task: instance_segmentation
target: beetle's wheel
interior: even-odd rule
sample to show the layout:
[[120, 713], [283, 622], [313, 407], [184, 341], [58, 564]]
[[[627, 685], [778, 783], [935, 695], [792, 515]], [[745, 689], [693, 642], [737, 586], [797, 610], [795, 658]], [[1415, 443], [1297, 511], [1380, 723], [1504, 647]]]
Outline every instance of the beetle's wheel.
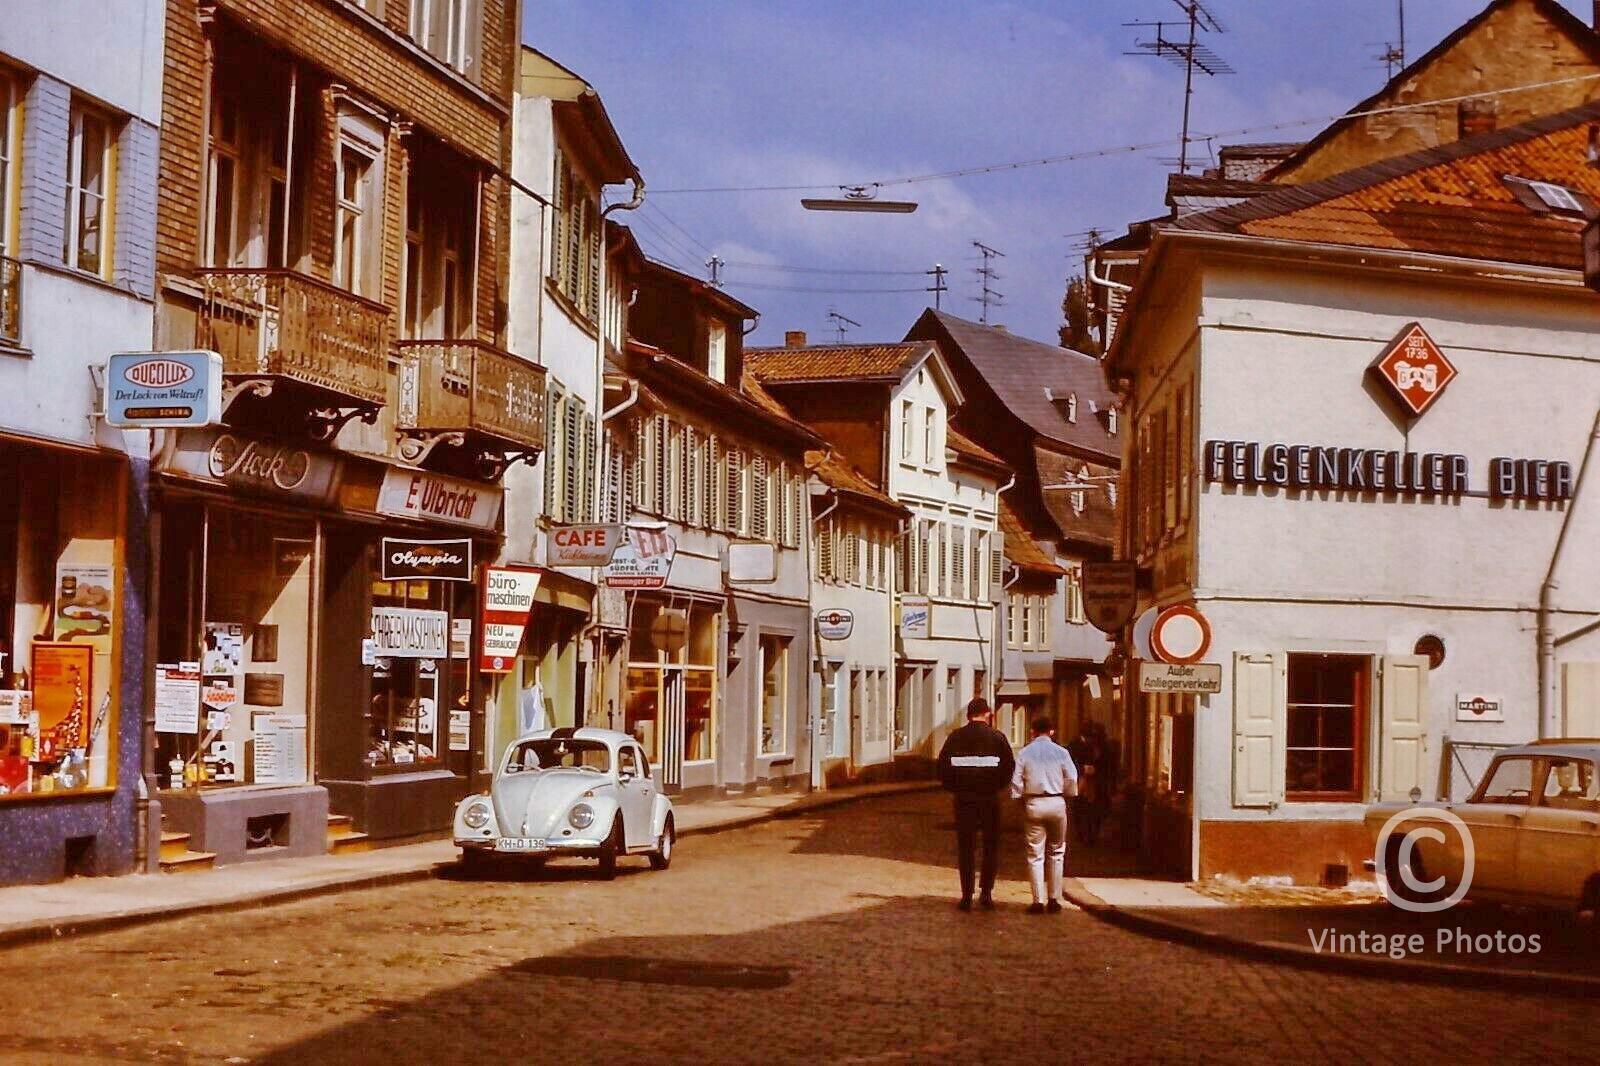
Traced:
[[599, 852], [599, 875], [602, 880], [613, 880], [616, 875], [618, 859], [624, 848], [623, 822], [620, 815], [613, 821], [611, 831]]
[[656, 850], [649, 855], [649, 861], [654, 870], [664, 870], [670, 865], [671, 857], [675, 842], [675, 827], [673, 817], [669, 814], [667, 818]]

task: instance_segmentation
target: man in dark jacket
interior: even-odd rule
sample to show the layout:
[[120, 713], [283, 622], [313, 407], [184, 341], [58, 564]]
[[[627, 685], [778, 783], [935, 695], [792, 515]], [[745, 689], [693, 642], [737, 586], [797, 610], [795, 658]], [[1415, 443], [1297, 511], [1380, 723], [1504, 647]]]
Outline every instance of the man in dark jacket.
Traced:
[[966, 711], [967, 723], [950, 734], [938, 756], [938, 772], [942, 786], [953, 794], [962, 895], [959, 905], [962, 910], [971, 910], [974, 885], [975, 852], [978, 834], [982, 834], [983, 848], [980, 905], [986, 909], [993, 909], [992, 892], [997, 873], [1000, 802], [1001, 791], [1010, 787], [1014, 766], [1014, 757], [1007, 739], [992, 727], [992, 709], [981, 696], [969, 702]]

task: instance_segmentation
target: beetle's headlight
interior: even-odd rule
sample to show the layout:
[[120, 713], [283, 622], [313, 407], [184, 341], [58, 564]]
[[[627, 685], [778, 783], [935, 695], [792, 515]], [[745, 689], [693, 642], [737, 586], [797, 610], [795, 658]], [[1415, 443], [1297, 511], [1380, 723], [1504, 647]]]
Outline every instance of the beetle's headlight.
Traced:
[[488, 804], [481, 802], [475, 802], [467, 807], [463, 815], [463, 821], [470, 828], [479, 829], [485, 826], [490, 820], [490, 808]]
[[572, 807], [568, 815], [568, 821], [575, 828], [581, 830], [586, 829], [594, 823], [595, 815], [592, 807], [585, 803], [579, 803]]

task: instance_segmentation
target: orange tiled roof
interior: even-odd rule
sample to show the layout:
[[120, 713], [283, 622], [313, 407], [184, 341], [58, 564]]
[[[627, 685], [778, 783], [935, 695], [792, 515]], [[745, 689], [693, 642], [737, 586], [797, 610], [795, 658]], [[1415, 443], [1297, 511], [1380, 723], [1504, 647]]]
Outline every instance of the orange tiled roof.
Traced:
[[947, 442], [957, 453], [976, 458], [1009, 470], [1011, 466], [1004, 459], [986, 449], [950, 426], [947, 430]]
[[1593, 103], [1516, 126], [1370, 165], [1303, 186], [1290, 186], [1239, 205], [1187, 217], [1174, 224], [1173, 229], [1239, 233], [1270, 238], [1408, 251], [1566, 269], [1582, 268], [1581, 217], [1535, 210], [1505, 181], [1506, 177], [1553, 183], [1600, 202], [1600, 171], [1587, 164], [1591, 127], [1600, 122], [1600, 103]]
[[1023, 525], [1013, 509], [1002, 500], [999, 511], [999, 523], [1004, 539], [1005, 556], [1012, 563], [1020, 568], [1036, 573], [1055, 575], [1065, 574], [1066, 570], [1054, 562]]
[[[871, 481], [860, 471], [837, 453], [830, 450], [807, 450], [805, 457], [806, 467], [831, 487], [857, 494], [899, 512], [906, 512], [905, 508]], [[750, 399], [773, 414], [790, 419], [794, 418], [786, 408], [764, 388], [756, 377], [747, 368], [740, 385]]]
[[849, 344], [798, 347], [748, 348], [744, 352], [745, 364], [764, 384], [777, 384], [862, 379], [898, 380], [929, 352], [930, 344], [924, 340], [893, 343]]

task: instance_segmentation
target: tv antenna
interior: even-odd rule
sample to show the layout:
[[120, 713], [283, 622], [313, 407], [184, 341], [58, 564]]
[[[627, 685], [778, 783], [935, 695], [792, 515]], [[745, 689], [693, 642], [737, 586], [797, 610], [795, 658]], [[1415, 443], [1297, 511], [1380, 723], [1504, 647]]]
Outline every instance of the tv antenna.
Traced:
[[1397, 72], [1404, 69], [1406, 65], [1405, 23], [1404, 0], [1397, 0], [1398, 8], [1398, 26], [1399, 30], [1398, 43], [1389, 43], [1385, 45], [1385, 51], [1375, 58], [1386, 64], [1386, 80], [1391, 80]]
[[1178, 165], [1180, 174], [1188, 173], [1188, 150], [1190, 142], [1190, 122], [1194, 75], [1197, 70], [1209, 76], [1235, 73], [1234, 69], [1208, 45], [1198, 39], [1201, 33], [1221, 34], [1227, 32], [1220, 20], [1201, 0], [1172, 0], [1185, 16], [1182, 22], [1140, 20], [1123, 24], [1127, 26], [1155, 30], [1153, 39], [1135, 41], [1136, 50], [1125, 54], [1158, 56], [1185, 67], [1185, 81], [1183, 117]]
[[991, 304], [998, 308], [1003, 304], [1004, 296], [993, 288], [993, 283], [1002, 277], [992, 266], [993, 260], [1006, 254], [975, 240], [971, 242], [982, 258], [982, 265], [973, 269], [981, 282], [981, 295], [971, 298], [980, 302], [983, 307], [979, 322], [988, 324], [988, 315]]
[[841, 314], [831, 307], [826, 316], [833, 322], [838, 334], [838, 342], [844, 342], [847, 329], [852, 327], [859, 328], [861, 324]]
[[722, 267], [726, 265], [726, 261], [718, 255], [713, 254], [704, 262], [709, 272], [709, 277], [708, 281], [711, 286], [719, 289], [723, 287], [722, 273]]

